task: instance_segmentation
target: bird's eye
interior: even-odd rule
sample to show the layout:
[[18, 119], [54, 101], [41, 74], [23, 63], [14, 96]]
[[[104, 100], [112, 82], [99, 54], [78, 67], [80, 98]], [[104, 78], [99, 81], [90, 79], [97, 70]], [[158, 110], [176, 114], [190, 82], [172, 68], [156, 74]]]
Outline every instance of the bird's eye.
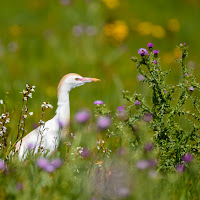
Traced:
[[79, 78], [75, 78], [76, 81], [79, 81], [81, 79]]

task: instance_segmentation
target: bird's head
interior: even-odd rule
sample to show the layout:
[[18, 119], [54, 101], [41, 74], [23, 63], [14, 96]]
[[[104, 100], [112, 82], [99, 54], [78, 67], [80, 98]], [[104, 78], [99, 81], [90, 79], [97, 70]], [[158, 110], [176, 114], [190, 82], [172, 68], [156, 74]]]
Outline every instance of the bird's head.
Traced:
[[72, 89], [76, 87], [78, 87], [85, 84], [85, 83], [94, 82], [100, 81], [100, 79], [85, 77], [83, 77], [79, 75], [74, 73], [70, 73], [70, 74], [65, 75], [61, 80], [58, 86], [58, 94], [62, 92], [62, 91], [64, 92], [68, 91], [68, 92]]

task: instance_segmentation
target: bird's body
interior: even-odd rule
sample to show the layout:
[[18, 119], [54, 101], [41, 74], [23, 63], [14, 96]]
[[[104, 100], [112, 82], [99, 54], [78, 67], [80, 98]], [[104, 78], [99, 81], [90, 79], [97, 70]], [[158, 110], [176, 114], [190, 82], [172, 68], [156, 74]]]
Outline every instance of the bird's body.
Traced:
[[38, 153], [37, 152], [42, 150], [44, 152], [52, 153], [57, 147], [59, 143], [61, 137], [65, 137], [66, 133], [65, 132], [67, 127], [68, 127], [70, 120], [70, 113], [69, 94], [70, 90], [74, 88], [82, 85], [88, 82], [94, 82], [99, 81], [99, 79], [91, 78], [85, 78], [77, 74], [72, 73], [64, 76], [61, 80], [58, 87], [58, 100], [56, 114], [52, 119], [48, 121], [43, 125], [40, 126], [28, 134], [19, 141], [16, 145], [16, 146], [15, 150], [18, 151], [19, 155], [19, 159], [22, 159], [21, 160], [25, 158], [27, 153], [30, 148], [34, 148], [34, 153]]

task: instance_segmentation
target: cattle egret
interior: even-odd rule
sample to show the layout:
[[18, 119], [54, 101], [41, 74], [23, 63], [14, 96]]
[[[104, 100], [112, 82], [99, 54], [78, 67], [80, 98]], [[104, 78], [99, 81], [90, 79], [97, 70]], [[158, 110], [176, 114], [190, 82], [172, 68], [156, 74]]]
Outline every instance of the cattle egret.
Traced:
[[58, 100], [56, 114], [51, 120], [47, 121], [41, 131], [41, 127], [42, 125], [37, 128], [28, 134], [19, 141], [16, 145], [15, 151], [19, 153], [19, 159], [22, 160], [26, 158], [28, 150], [30, 150], [30, 146], [35, 148], [33, 150], [35, 154], [36, 153], [42, 150], [42, 152], [52, 153], [58, 146], [61, 137], [66, 135], [65, 131], [69, 124], [70, 120], [70, 110], [69, 93], [71, 89], [84, 85], [85, 83], [101, 81], [99, 79], [93, 78], [83, 77], [79, 75], [74, 73], [70, 73], [70, 74], [65, 75], [61, 80], [58, 86]]

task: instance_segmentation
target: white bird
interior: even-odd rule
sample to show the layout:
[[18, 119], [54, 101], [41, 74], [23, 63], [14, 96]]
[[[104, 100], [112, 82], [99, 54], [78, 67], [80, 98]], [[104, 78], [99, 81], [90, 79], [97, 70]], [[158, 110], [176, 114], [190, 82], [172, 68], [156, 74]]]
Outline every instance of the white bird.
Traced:
[[26, 158], [28, 150], [30, 146], [34, 146], [34, 153], [36, 153], [40, 151], [41, 150], [45, 152], [52, 153], [58, 146], [59, 142], [61, 138], [61, 131], [64, 138], [66, 134], [65, 131], [67, 126], [68, 127], [70, 120], [70, 109], [69, 94], [70, 90], [76, 87], [78, 87], [85, 84], [85, 83], [92, 82], [96, 82], [101, 80], [94, 78], [83, 77], [79, 75], [74, 73], [70, 73], [70, 74], [65, 75], [61, 80], [58, 86], [58, 100], [56, 114], [53, 118], [45, 123], [44, 127], [39, 127], [34, 130], [28, 134], [24, 137], [16, 144], [15, 151], [19, 153], [19, 159], [22, 160]]

